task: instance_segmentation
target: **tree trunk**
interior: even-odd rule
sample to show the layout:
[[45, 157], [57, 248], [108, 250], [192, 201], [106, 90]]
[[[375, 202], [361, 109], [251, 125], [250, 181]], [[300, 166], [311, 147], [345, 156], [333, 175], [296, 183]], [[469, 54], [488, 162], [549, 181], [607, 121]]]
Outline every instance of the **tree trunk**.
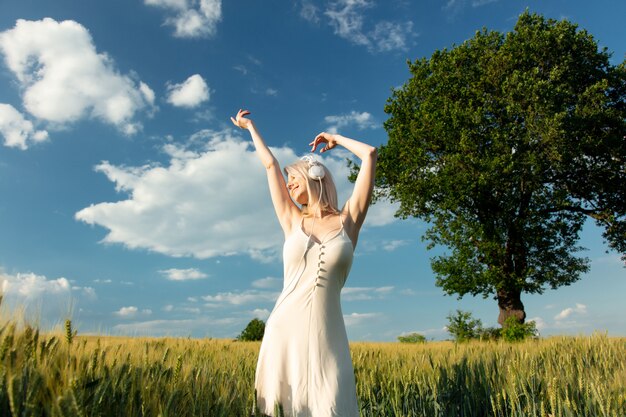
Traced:
[[526, 315], [523, 304], [521, 301], [521, 290], [509, 290], [499, 289], [497, 293], [498, 306], [500, 311], [498, 319], [499, 324], [504, 327], [504, 324], [507, 318], [514, 315], [520, 323], [524, 323]]

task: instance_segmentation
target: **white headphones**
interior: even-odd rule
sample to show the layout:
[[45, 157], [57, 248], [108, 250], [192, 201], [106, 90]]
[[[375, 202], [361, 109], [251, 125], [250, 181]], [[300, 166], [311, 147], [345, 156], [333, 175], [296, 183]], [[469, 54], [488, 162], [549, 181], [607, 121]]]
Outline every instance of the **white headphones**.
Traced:
[[320, 181], [324, 178], [325, 174], [325, 170], [321, 163], [316, 160], [313, 155], [305, 155], [300, 159], [308, 163], [309, 167], [308, 171], [308, 175], [311, 179]]

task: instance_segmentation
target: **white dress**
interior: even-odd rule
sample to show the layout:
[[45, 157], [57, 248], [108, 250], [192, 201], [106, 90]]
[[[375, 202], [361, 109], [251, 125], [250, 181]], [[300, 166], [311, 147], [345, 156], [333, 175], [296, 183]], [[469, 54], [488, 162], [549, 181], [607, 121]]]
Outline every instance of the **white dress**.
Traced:
[[359, 417], [359, 411], [357, 401], [354, 372], [340, 302], [340, 293], [346, 281], [353, 260], [353, 244], [345, 232], [340, 218], [340, 229], [330, 233], [320, 242], [315, 241], [298, 226], [286, 239], [283, 250], [284, 270], [284, 284], [283, 289], [267, 322], [257, 364], [255, 383], [258, 407], [263, 414], [274, 416], [275, 404], [280, 403], [286, 417]]

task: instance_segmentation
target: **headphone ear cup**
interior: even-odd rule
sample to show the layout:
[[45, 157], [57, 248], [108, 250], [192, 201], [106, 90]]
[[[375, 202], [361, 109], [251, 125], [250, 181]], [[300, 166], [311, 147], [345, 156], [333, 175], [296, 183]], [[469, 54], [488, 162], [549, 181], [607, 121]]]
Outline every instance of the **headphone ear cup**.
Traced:
[[314, 164], [309, 167], [308, 174], [310, 178], [316, 180], [320, 180], [324, 178], [325, 174], [324, 168], [320, 165], [318, 164]]

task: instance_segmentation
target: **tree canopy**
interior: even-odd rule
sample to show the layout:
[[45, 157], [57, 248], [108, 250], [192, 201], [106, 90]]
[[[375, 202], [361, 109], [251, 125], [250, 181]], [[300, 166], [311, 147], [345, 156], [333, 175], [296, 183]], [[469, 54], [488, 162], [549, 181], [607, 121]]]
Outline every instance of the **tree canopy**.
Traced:
[[447, 294], [495, 296], [500, 308], [499, 324], [512, 315], [523, 323], [525, 316], [521, 293], [538, 293], [577, 281], [589, 267], [589, 260], [579, 256], [578, 235], [589, 216], [601, 227], [608, 247], [626, 255], [626, 61], [616, 66], [610, 63], [611, 54], [605, 49], [600, 49], [592, 36], [567, 20], [555, 21], [525, 11], [509, 34], [484, 29], [463, 44], [435, 52], [431, 57], [409, 62], [411, 77], [402, 87], [394, 90], [384, 109], [391, 117], [384, 123], [390, 140], [380, 148], [378, 162], [378, 195], [400, 203], [399, 216], [420, 218], [431, 224], [424, 237], [430, 243], [429, 248], [444, 246], [448, 252], [430, 259], [438, 284]]
[[255, 318], [250, 321], [246, 327], [240, 334], [237, 338], [237, 340], [242, 341], [260, 341], [263, 339], [265, 328], [265, 321]]

